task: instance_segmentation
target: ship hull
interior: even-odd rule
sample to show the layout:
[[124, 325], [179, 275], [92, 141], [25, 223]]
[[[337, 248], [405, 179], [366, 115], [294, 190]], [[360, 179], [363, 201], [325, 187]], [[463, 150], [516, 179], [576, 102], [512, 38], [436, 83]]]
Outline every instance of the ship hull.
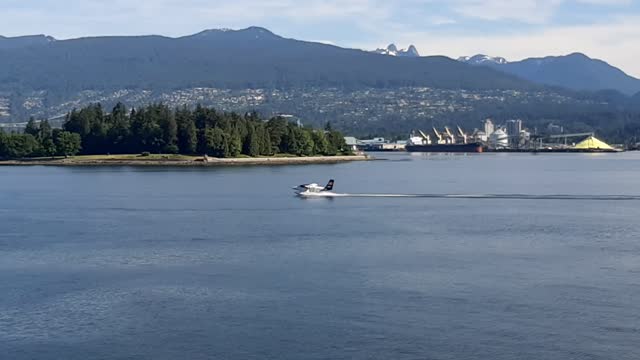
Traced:
[[481, 143], [471, 143], [469, 144], [442, 144], [420, 145], [406, 145], [406, 151], [411, 152], [420, 152], [443, 153], [482, 153], [484, 149]]

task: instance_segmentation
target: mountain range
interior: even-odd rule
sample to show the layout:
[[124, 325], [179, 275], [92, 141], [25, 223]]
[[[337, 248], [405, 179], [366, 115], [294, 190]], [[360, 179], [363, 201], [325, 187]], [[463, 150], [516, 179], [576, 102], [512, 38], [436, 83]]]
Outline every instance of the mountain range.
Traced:
[[631, 76], [601, 60], [591, 58], [581, 53], [574, 53], [564, 56], [552, 56], [541, 58], [531, 58], [515, 62], [509, 62], [501, 57], [492, 57], [484, 55], [478, 55], [470, 57], [460, 57], [458, 61], [477, 66], [487, 66], [519, 77], [536, 83], [563, 87], [575, 90], [584, 91], [615, 90], [627, 95], [632, 95], [640, 92], [640, 80]]
[[[419, 56], [414, 46], [403, 52], [394, 46], [378, 53], [280, 37], [264, 28], [252, 27], [241, 30], [214, 29], [178, 38], [159, 36], [109, 36], [59, 40], [43, 35], [10, 38], [0, 37], [0, 123], [25, 121], [29, 116], [59, 119], [71, 109], [98, 102], [108, 108], [119, 101], [133, 107], [158, 101], [173, 106], [202, 104], [228, 110], [244, 111], [257, 110], [266, 115], [284, 113], [300, 117], [317, 125], [330, 121], [339, 128], [358, 134], [406, 133], [412, 129], [457, 123], [472, 129], [480, 119], [491, 117], [499, 121], [517, 117], [541, 126], [550, 121], [574, 121], [576, 130], [587, 131], [611, 122], [611, 113], [620, 118], [618, 125], [636, 118], [627, 112], [635, 106], [640, 110], [640, 94], [630, 98], [616, 91], [576, 91], [557, 86], [573, 87], [551, 78], [534, 78], [525, 71], [507, 71], [519, 64], [486, 57], [476, 57], [458, 61], [442, 56]], [[603, 88], [622, 89], [601, 81]], [[606, 65], [607, 73], [616, 71]], [[587, 58], [583, 63], [597, 62]], [[591, 69], [586, 65], [575, 69]]]
[[10, 49], [14, 49], [37, 45], [45, 45], [57, 40], [52, 37], [44, 35], [35, 35], [33, 36], [8, 37], [0, 36], [0, 50]]
[[373, 53], [384, 55], [394, 56], [407, 57], [421, 57], [417, 49], [414, 45], [410, 45], [408, 49], [398, 49], [395, 44], [391, 44], [386, 48], [380, 48], [373, 51]]
[[[436, 86], [446, 88], [532, 88], [530, 82], [582, 91], [616, 90], [629, 96], [640, 92], [640, 81], [603, 61], [578, 53], [562, 56], [527, 59], [511, 63], [504, 58], [481, 55], [459, 58], [457, 62], [475, 66], [476, 70], [461, 66], [448, 58], [435, 56], [421, 57], [414, 45], [405, 50], [391, 44], [386, 48], [368, 52], [322, 44], [283, 38], [263, 28], [251, 27], [243, 30], [207, 30], [194, 35], [177, 38], [156, 36], [100, 37], [60, 40], [44, 35], [13, 37], [0, 37], [0, 91], [56, 90], [56, 92], [123, 88], [178, 88], [194, 86], [213, 86], [226, 88], [325, 86]], [[485, 70], [487, 67], [516, 77], [506, 76]], [[374, 57], [375, 54], [391, 55], [386, 57]]]
[[208, 30], [194, 35], [177, 38], [156, 36], [108, 37], [85, 38], [32, 43], [23, 39], [4, 39], [1, 43], [12, 43], [11, 48], [6, 45], [0, 51], [0, 91], [18, 91], [45, 90], [60, 94], [86, 90], [121, 89], [170, 89], [194, 87], [242, 88], [281, 88], [315, 86], [351, 87], [428, 86], [432, 87], [469, 89], [486, 88], [507, 88], [520, 89], [533, 87], [530, 83], [492, 69], [472, 67], [442, 56], [407, 58], [383, 56], [360, 50], [346, 49], [330, 45], [283, 38], [263, 28], [252, 27], [241, 30]]

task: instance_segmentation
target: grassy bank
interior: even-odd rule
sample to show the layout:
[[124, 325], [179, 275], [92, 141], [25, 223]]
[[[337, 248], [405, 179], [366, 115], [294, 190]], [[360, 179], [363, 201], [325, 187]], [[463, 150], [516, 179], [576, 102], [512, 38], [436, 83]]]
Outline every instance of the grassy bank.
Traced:
[[291, 155], [280, 155], [272, 157], [249, 157], [227, 158], [217, 158], [197, 156], [152, 154], [147, 156], [142, 156], [138, 154], [129, 154], [127, 155], [89, 155], [64, 158], [37, 158], [18, 160], [10, 160], [0, 161], [0, 166], [115, 166], [222, 166], [245, 165], [284, 165], [307, 164], [335, 163], [353, 161], [361, 161], [370, 159], [367, 155], [333, 156], [299, 157]]

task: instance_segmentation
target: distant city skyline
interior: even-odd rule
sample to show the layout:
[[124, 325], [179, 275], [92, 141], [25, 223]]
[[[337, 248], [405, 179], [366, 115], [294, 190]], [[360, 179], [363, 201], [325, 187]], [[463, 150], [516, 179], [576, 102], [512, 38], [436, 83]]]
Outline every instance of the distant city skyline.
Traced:
[[405, 48], [414, 43], [422, 55], [444, 55], [453, 58], [481, 53], [516, 61], [525, 58], [581, 52], [591, 57], [603, 60], [640, 79], [640, 42], [640, 1], [630, 0], [526, 0], [514, 1], [492, 0], [401, 0], [393, 1], [371, 0], [308, 0], [303, 2], [292, 0], [238, 0], [231, 2], [199, 0], [113, 0], [106, 2], [95, 0], [68, 0], [63, 2], [48, 0], [3, 0], [0, 16], [0, 35], [11, 36], [45, 34], [61, 39], [89, 36], [118, 35], [149, 35], [181, 36], [213, 28], [242, 28], [261, 25], [285, 37], [329, 43], [344, 47], [372, 50], [392, 43]]

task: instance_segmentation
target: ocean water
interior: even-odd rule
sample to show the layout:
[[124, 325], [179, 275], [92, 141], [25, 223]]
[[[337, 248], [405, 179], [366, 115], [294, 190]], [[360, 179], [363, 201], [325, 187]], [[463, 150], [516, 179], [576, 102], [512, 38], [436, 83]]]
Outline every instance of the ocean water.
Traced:
[[[640, 351], [640, 201], [632, 197], [640, 195], [640, 153], [603, 155], [555, 154], [410, 155], [378, 154], [380, 161], [330, 165], [194, 169], [0, 167], [0, 359], [639, 359]], [[293, 196], [291, 187], [306, 182], [324, 183], [334, 177], [337, 192], [350, 194], [513, 195], [561, 195], [567, 199], [529, 198], [369, 198], [301, 199]]]

